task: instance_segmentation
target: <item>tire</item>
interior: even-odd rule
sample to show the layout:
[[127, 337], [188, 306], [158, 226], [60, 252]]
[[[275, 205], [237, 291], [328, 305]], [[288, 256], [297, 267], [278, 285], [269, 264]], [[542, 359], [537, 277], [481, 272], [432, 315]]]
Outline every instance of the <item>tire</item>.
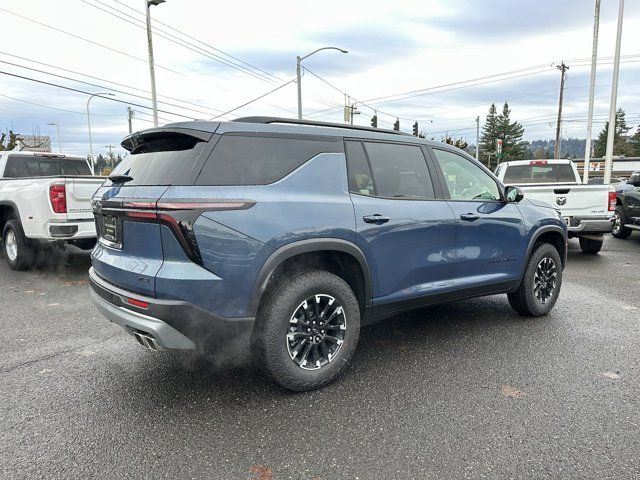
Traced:
[[[287, 389], [295, 391], [307, 391], [325, 386], [341, 375], [347, 367], [358, 342], [360, 330], [360, 309], [354, 293], [343, 279], [326, 271], [314, 270], [304, 272], [282, 280], [269, 294], [259, 309], [256, 327], [255, 346], [259, 365], [274, 381]], [[327, 322], [329, 329], [321, 329], [320, 319]], [[327, 314], [318, 316], [318, 312]], [[308, 309], [305, 313], [305, 302]]]
[[623, 207], [619, 205], [615, 207], [614, 222], [614, 227], [612, 231], [613, 236], [619, 239], [625, 239], [629, 237], [632, 233], [631, 229], [625, 227], [626, 219]]
[[25, 236], [20, 221], [16, 219], [11, 219], [6, 222], [3, 231], [3, 239], [6, 259], [10, 268], [15, 271], [20, 271], [28, 269], [33, 265], [35, 258], [35, 250], [28, 239]]
[[[554, 306], [558, 298], [560, 292], [562, 281], [562, 265], [560, 256], [555, 247], [550, 244], [544, 243], [538, 243], [534, 248], [529, 258], [522, 281], [518, 289], [514, 292], [508, 294], [508, 299], [511, 306], [514, 310], [524, 316], [533, 317], [543, 316], [549, 313]], [[543, 288], [540, 292], [540, 287], [536, 287], [536, 275], [538, 267], [542, 266], [543, 271], [545, 271], [545, 264], [549, 265], [549, 261], [553, 262], [555, 276], [546, 281], [542, 277], [541, 281], [549, 287], [549, 289]], [[541, 297], [545, 297], [545, 302], [541, 301], [536, 294], [542, 293]], [[554, 279], [552, 288], [549, 282]], [[548, 298], [543, 294], [549, 292]]]
[[580, 247], [583, 253], [588, 254], [597, 254], [601, 249], [603, 244], [603, 240], [594, 240], [581, 237], [580, 236], [579, 241]]

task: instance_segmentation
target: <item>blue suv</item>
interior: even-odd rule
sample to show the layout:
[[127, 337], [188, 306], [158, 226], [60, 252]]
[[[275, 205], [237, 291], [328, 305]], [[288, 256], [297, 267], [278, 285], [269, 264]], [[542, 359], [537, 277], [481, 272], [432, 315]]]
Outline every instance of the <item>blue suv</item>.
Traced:
[[472, 297], [507, 293], [510, 305], [523, 316], [547, 315], [558, 299], [567, 252], [567, 228], [553, 207], [524, 199], [518, 187], [504, 187], [489, 170], [457, 148], [397, 132], [308, 121], [265, 117], [246, 117], [233, 122], [184, 122], [134, 133], [121, 142], [130, 153], [92, 198], [99, 240], [92, 254], [91, 293], [97, 307], [109, 320], [125, 328], [142, 345], [153, 350], [218, 348], [241, 340], [253, 348], [262, 368], [284, 387], [299, 391], [321, 387], [336, 378], [347, 366], [357, 344], [361, 326], [412, 308]]

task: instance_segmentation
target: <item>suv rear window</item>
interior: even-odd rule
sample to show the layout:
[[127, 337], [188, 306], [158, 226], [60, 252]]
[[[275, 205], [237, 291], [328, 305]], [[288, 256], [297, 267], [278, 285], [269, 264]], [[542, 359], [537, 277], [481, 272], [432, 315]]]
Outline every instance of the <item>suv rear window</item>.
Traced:
[[530, 164], [528, 165], [510, 165], [506, 167], [503, 183], [508, 184], [547, 183], [576, 183], [576, 178], [570, 164]]
[[85, 160], [81, 158], [52, 158], [33, 156], [33, 157], [13, 155], [8, 157], [3, 177], [12, 178], [44, 177], [51, 176], [85, 176], [92, 174]]
[[323, 153], [333, 153], [342, 152], [341, 143], [338, 139], [268, 136], [225, 134], [220, 139], [203, 168], [196, 182], [197, 185], [217, 186], [232, 185], [263, 185], [272, 183], [281, 179], [316, 155]]
[[[192, 185], [198, 174], [200, 166], [199, 159], [208, 142], [186, 134], [169, 132], [163, 132], [150, 137], [145, 137], [143, 142], [135, 146], [119, 165], [113, 171], [112, 175], [128, 175], [134, 179], [126, 183], [127, 186], [140, 185]], [[109, 186], [109, 181], [105, 184]]]

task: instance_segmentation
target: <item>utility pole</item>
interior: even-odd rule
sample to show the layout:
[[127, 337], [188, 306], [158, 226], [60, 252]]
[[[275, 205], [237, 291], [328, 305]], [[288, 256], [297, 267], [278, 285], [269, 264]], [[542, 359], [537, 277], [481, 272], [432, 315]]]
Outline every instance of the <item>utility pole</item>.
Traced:
[[479, 116], [477, 116], [476, 119], [476, 148], [475, 157], [478, 162], [479, 160]]
[[127, 106], [128, 118], [128, 126], [129, 134], [132, 134], [132, 119], [134, 116], [134, 111], [130, 108], [132, 107]]
[[564, 84], [566, 75], [566, 71], [570, 68], [564, 64], [564, 60], [560, 65], [556, 67], [561, 71], [561, 78], [560, 89], [559, 102], [557, 124], [556, 131], [556, 135], [554, 149], [554, 159], [560, 158], [560, 138], [561, 132], [562, 112], [563, 100]]
[[609, 184], [611, 177], [613, 149], [616, 125], [616, 109], [619, 71], [622, 29], [624, 6], [624, 0], [620, 0], [619, 5], [618, 19], [614, 61], [610, 107], [609, 122], [605, 160], [604, 184]]
[[104, 147], [109, 149], [109, 157], [111, 165], [112, 171], [114, 168], [114, 160], [112, 152], [112, 149], [116, 147], [113, 145], [107, 145]]
[[151, 21], [150, 8], [153, 5], [157, 6], [158, 5], [165, 2], [167, 0], [145, 0], [146, 24], [147, 32], [149, 65], [151, 86], [151, 91], [154, 127], [158, 127], [158, 116], [156, 92], [156, 88], [154, 64]]
[[587, 135], [585, 145], [585, 154], [583, 172], [583, 183], [587, 184], [588, 180], [591, 151], [592, 129], [596, 73], [599, 25], [600, 9], [601, 0], [595, 0], [594, 23], [593, 31], [592, 54], [589, 97]]

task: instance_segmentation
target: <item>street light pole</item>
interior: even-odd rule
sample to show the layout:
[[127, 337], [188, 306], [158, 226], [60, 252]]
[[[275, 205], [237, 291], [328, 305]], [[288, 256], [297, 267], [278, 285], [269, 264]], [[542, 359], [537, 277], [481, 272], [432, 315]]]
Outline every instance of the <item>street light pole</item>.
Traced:
[[158, 5], [165, 2], [167, 0], [145, 0], [146, 22], [148, 46], [148, 52], [151, 88], [153, 118], [154, 126], [158, 127], [158, 115], [157, 106], [156, 89], [155, 76], [153, 52], [150, 7], [153, 5]]
[[585, 153], [583, 175], [583, 183], [587, 184], [588, 180], [591, 150], [593, 113], [596, 75], [599, 25], [600, 9], [601, 0], [595, 0], [594, 19], [591, 68], [589, 98], [587, 133], [585, 145]]
[[302, 57], [298, 56], [296, 58], [296, 71], [297, 85], [298, 107], [298, 119], [302, 119], [302, 102], [301, 79], [301, 61], [320, 51], [325, 50], [336, 50], [346, 54], [348, 51], [344, 49], [336, 47], [322, 47]]
[[86, 108], [87, 112], [87, 116], [89, 139], [89, 144], [91, 168], [92, 175], [95, 175], [94, 157], [93, 154], [92, 137], [90, 115], [89, 104], [92, 98], [96, 96], [108, 95], [109, 96], [115, 96], [115, 94], [108, 92], [101, 92], [95, 93], [90, 95], [87, 101]]
[[51, 122], [52, 123], [47, 123], [47, 125], [54, 126], [56, 126], [57, 134], [57, 140], [59, 149], [59, 153], [62, 153], [61, 145], [61, 141], [59, 124]]
[[606, 148], [605, 161], [604, 184], [610, 184], [612, 165], [612, 159], [616, 126], [616, 109], [619, 71], [622, 29], [624, 6], [624, 0], [619, 0], [619, 6], [618, 19], [614, 61], [611, 96], [609, 118], [608, 134]]

